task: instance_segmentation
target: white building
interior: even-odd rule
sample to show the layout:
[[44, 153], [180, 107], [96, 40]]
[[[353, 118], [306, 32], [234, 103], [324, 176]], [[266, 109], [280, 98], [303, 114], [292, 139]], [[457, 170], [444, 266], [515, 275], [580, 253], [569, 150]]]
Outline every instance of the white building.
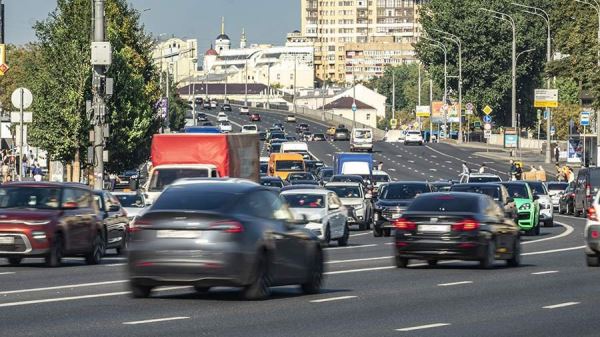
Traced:
[[197, 67], [198, 57], [197, 39], [189, 39], [185, 40], [173, 37], [158, 43], [153, 50], [153, 59], [158, 69], [165, 73], [168, 71], [172, 79], [176, 82], [180, 82], [186, 78], [198, 75]]
[[[361, 84], [357, 84], [355, 88], [351, 87], [347, 88], [334, 88], [310, 90], [300, 90], [297, 95], [296, 101], [297, 107], [303, 107], [314, 110], [322, 109], [323, 105], [325, 105], [327, 111], [328, 105], [346, 97], [354, 97], [370, 109], [373, 109], [377, 118], [385, 118], [387, 97], [372, 90]], [[335, 106], [340, 109], [344, 104]], [[347, 101], [343, 101], [343, 103], [347, 103]]]

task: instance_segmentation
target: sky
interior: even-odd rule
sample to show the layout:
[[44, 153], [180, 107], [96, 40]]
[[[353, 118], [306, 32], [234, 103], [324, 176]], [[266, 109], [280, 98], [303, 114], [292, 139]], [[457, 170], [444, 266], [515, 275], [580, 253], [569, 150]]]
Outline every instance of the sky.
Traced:
[[[249, 43], [268, 43], [281, 45], [285, 42], [286, 34], [300, 28], [300, 0], [127, 0], [133, 7], [143, 12], [141, 18], [146, 30], [155, 36], [169, 37], [173, 35], [182, 38], [194, 38], [198, 39], [199, 46], [205, 46], [207, 50], [220, 32], [221, 26], [221, 17], [225, 15], [226, 25], [226, 31], [233, 43], [233, 47], [238, 47], [242, 29], [245, 28]], [[35, 36], [32, 26], [36, 21], [45, 19], [56, 6], [56, 0], [1, 0], [5, 5], [5, 43], [21, 45], [35, 40]]]

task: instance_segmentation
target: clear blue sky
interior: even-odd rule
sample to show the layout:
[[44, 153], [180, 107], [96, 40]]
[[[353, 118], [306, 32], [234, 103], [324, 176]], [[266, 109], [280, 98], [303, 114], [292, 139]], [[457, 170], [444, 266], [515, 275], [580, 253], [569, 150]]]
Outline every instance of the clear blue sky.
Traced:
[[[300, 0], [128, 0], [135, 8], [141, 11], [147, 8], [152, 10], [142, 13], [142, 21], [149, 32], [156, 36], [160, 34], [174, 35], [178, 37], [197, 38], [201, 46], [208, 48], [210, 44], [220, 32], [221, 15], [226, 17], [226, 32], [232, 40], [234, 47], [238, 46], [242, 28], [245, 28], [250, 43], [263, 43], [284, 44], [286, 33], [300, 28]], [[6, 42], [13, 44], [23, 44], [35, 40], [35, 36], [31, 27], [38, 20], [45, 19], [56, 6], [56, 0], [2, 0], [5, 4], [6, 30]]]

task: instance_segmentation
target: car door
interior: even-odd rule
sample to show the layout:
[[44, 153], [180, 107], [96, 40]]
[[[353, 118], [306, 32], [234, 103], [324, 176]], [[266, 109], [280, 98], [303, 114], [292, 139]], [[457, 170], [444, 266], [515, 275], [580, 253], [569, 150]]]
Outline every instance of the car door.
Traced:
[[586, 175], [586, 171], [588, 170], [582, 169], [578, 174], [576, 182], [575, 193], [574, 207], [576, 212], [575, 211], [576, 214], [579, 209], [583, 209], [584, 205], [583, 204], [583, 200], [585, 197], [585, 193]]
[[496, 249], [500, 252], [508, 252], [512, 251], [513, 243], [513, 229], [510, 222], [504, 221], [508, 219], [506, 219], [503, 209], [495, 202], [491, 200], [486, 200], [487, 204], [485, 210], [486, 216], [494, 222], [490, 224], [493, 234], [496, 238]]
[[93, 243], [96, 237], [98, 228], [97, 225], [99, 220], [98, 217], [98, 212], [93, 200], [93, 196], [92, 191], [77, 187], [76, 192], [79, 212], [78, 216], [80, 220], [80, 226], [82, 226], [82, 230], [85, 234], [85, 243], [83, 248], [85, 252], [89, 252], [93, 248]]
[[114, 199], [111, 194], [107, 192], [103, 192], [102, 197], [104, 205], [103, 216], [103, 224], [106, 237], [106, 243], [110, 245], [120, 240], [122, 235], [121, 230], [122, 230], [119, 223], [120, 219], [120, 204], [115, 203]]
[[[337, 238], [342, 236], [345, 230], [346, 222], [345, 216], [342, 215], [341, 210], [341, 203], [334, 193], [327, 193], [327, 201], [326, 205], [329, 219], [330, 228], [332, 231], [332, 236]], [[330, 207], [334, 206], [333, 209]]]
[[64, 225], [65, 248], [70, 253], [84, 251], [88, 243], [88, 236], [87, 229], [80, 210], [77, 200], [78, 196], [77, 189], [69, 187], [62, 190], [61, 207], [63, 210], [63, 214], [62, 218]]

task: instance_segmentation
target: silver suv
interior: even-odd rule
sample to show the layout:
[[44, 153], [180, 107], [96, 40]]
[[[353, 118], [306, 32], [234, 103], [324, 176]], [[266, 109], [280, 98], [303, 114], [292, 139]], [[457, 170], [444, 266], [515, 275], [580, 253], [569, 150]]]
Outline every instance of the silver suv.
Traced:
[[335, 192], [344, 206], [348, 209], [348, 224], [351, 225], [355, 224], [358, 225], [360, 230], [370, 229], [372, 221], [373, 209], [371, 200], [372, 196], [371, 194], [365, 194], [362, 184], [354, 182], [333, 182], [325, 185], [325, 189]]

